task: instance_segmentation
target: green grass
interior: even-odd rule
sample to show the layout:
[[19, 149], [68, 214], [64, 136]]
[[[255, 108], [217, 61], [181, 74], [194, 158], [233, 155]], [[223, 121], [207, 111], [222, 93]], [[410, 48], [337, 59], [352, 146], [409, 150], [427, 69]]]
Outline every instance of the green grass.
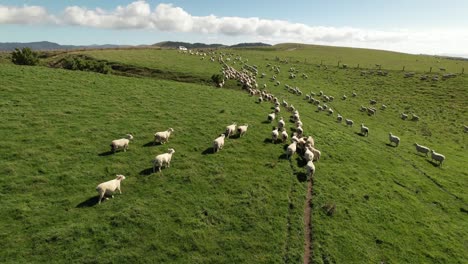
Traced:
[[[0, 226], [3, 248], [0, 252], [0, 261], [8, 263], [77, 261], [82, 262], [240, 263], [300, 263], [303, 256], [303, 210], [307, 184], [298, 180], [297, 174], [305, 171], [299, 159], [294, 158], [292, 164], [280, 158], [284, 145], [267, 143], [272, 125], [263, 123], [270, 110], [271, 104], [254, 104], [255, 99], [236, 89], [218, 89], [213, 87], [145, 78], [128, 78], [109, 75], [0, 64], [3, 95], [0, 99], [0, 115], [4, 121], [0, 127], [0, 136], [6, 139], [0, 152], [2, 211]], [[403, 77], [399, 64], [406, 58], [418, 60], [412, 67], [423, 71], [430, 65], [432, 57], [405, 55], [381, 52], [381, 59], [370, 51], [319, 47], [301, 47], [294, 50], [290, 45], [264, 49], [218, 50], [240, 56], [267, 74], [267, 78], [258, 80], [260, 86], [266, 83], [269, 91], [295, 105], [300, 111], [305, 133], [314, 136], [323, 158], [316, 164], [312, 202], [312, 263], [465, 263], [467, 229], [467, 135], [462, 126], [467, 123], [468, 81], [466, 75], [436, 82]], [[206, 79], [220, 70], [220, 64], [169, 50], [142, 50], [131, 50], [82, 52], [95, 58], [155, 69], [188, 73]], [[371, 66], [375, 58], [390, 72], [387, 77], [373, 75], [361, 76], [358, 69], [317, 68], [311, 61], [283, 64], [274, 61], [274, 57], [301, 56], [331, 61], [335, 59], [327, 50]], [[298, 96], [290, 94], [283, 88], [285, 84], [300, 87], [303, 92], [322, 90], [336, 100], [327, 104], [335, 110], [335, 117], [328, 116]], [[250, 125], [246, 137], [226, 140], [225, 149], [216, 154], [205, 154], [213, 139], [233, 121]], [[122, 184], [123, 194], [94, 207], [96, 184], [113, 178], [118, 172], [128, 177]], [[172, 165], [161, 174], [151, 174], [151, 158], [170, 147], [175, 148]], [[128, 152], [106, 155], [110, 141], [130, 132], [136, 137]], [[425, 145], [447, 157], [441, 169], [415, 151], [413, 142]], [[167, 145], [151, 147], [152, 133], [173, 127], [175, 131]], [[368, 106], [371, 98], [389, 107], [372, 118], [358, 111], [361, 105]], [[269, 63], [281, 65], [280, 86], [276, 87], [268, 80], [274, 73], [265, 66]], [[355, 128], [349, 128], [335, 121], [337, 112], [355, 121]], [[414, 112], [422, 119], [418, 122], [400, 120], [400, 112]], [[403, 140], [398, 148], [387, 146], [390, 131]], [[365, 123], [370, 129], [369, 138], [357, 135], [359, 123]], [[335, 203], [337, 212], [328, 217], [322, 206]], [[287, 79], [289, 66], [299, 70], [298, 79]], [[306, 81], [299, 77], [302, 71], [310, 75]], [[236, 88], [236, 81], [227, 81], [227, 87]], [[353, 90], [359, 95], [355, 98], [350, 97]], [[349, 97], [344, 101], [340, 99], [344, 93]]]

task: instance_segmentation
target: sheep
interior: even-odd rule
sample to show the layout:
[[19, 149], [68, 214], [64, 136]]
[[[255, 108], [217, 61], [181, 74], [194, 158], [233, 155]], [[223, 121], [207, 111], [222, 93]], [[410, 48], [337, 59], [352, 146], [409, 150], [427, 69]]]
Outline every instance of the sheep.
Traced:
[[298, 127], [302, 127], [303, 125], [302, 121], [300, 120], [298, 120], [295, 122], [296, 128]]
[[353, 120], [347, 119], [345, 119], [346, 125], [350, 127], [352, 127], [354, 123]]
[[275, 120], [276, 116], [274, 112], [270, 113], [268, 116], [268, 120], [270, 123]]
[[161, 145], [169, 141], [168, 140], [172, 132], [174, 132], [173, 128], [170, 128], [165, 131], [161, 132], [156, 132], [154, 135], [154, 143], [155, 145], [158, 141]]
[[281, 135], [283, 144], [285, 141], [286, 143], [287, 138], [288, 140], [288, 135], [287, 131], [283, 128], [282, 127], [282, 131]]
[[372, 105], [373, 105], [377, 103], [377, 101], [373, 99], [372, 99], [368, 102]]
[[383, 105], [382, 103], [381, 110], [385, 110], [387, 107], [384, 103]]
[[228, 138], [235, 133], [237, 124], [235, 123], [232, 124], [228, 126], [226, 126], [226, 128], [225, 132], [226, 138]]
[[272, 142], [275, 143], [277, 142], [279, 135], [279, 133], [278, 128], [273, 127], [272, 134]]
[[328, 110], [328, 115], [332, 115], [334, 111], [330, 108]]
[[118, 140], [113, 140], [110, 145], [111, 149], [112, 152], [115, 153], [117, 149], [122, 148], [124, 148], [123, 149], [125, 153], [128, 148], [128, 145], [131, 139], [132, 141], [133, 137], [131, 134], [127, 134], [126, 137], [127, 138], [116, 139]]
[[369, 108], [368, 107], [367, 112], [369, 116], [377, 114], [376, 113], [376, 109], [374, 108]]
[[238, 126], [237, 131], [239, 135], [239, 137], [243, 136], [247, 132], [248, 126], [248, 124], [246, 124], [242, 126]]
[[317, 149], [313, 147], [309, 146], [308, 145], [308, 149], [310, 149], [310, 151], [314, 154], [314, 158], [313, 161], [317, 161], [319, 160], [321, 156], [321, 152]]
[[153, 174], [155, 171], [156, 167], [158, 167], [158, 171], [161, 172], [161, 168], [164, 166], [170, 167], [170, 164], [172, 156], [175, 152], [176, 151], [172, 148], [169, 148], [167, 153], [162, 153], [164, 154], [157, 155], [153, 161]]
[[361, 125], [361, 134], [364, 136], [368, 136], [369, 130], [369, 128], [365, 126], [364, 126], [363, 122]]
[[280, 107], [278, 106], [277, 105], [274, 109], [275, 114], [276, 113], [279, 113], [280, 111]]
[[315, 166], [313, 162], [314, 161], [308, 161], [306, 166], [307, 172], [307, 177], [313, 177], [315, 170]]
[[339, 113], [337, 116], [337, 122], [341, 123], [343, 119], [343, 118]]
[[303, 128], [300, 126], [296, 128], [296, 132], [298, 136], [298, 137], [302, 137], [303, 133]]
[[395, 136], [390, 132], [389, 134], [389, 138], [390, 144], [393, 143], [395, 143], [396, 146], [399, 146], [400, 140], [400, 138], [396, 136]]
[[419, 121], [419, 117], [417, 115], [413, 114], [412, 115], [412, 119], [410, 120], [415, 121]]
[[357, 93], [353, 91], [352, 94], [353, 97], [356, 97], [357, 95]]
[[306, 148], [306, 149], [303, 156], [306, 161], [313, 161], [314, 157], [314, 155], [312, 151], [308, 148]]
[[429, 151], [430, 153], [430, 149], [424, 146], [420, 145], [416, 143], [414, 143], [414, 145], [416, 148], [417, 152], [419, 152], [424, 153], [427, 158]]
[[345, 96], [344, 94], [342, 97], [342, 100], [346, 100], [347, 98], [346, 94]]
[[408, 117], [408, 115], [403, 113], [401, 113], [401, 118], [402, 120], [406, 120]]
[[314, 147], [315, 143], [314, 142], [314, 138], [312, 136], [308, 136], [306, 140], [306, 146], [309, 146]]
[[213, 141], [213, 151], [214, 153], [217, 152], [223, 148], [224, 144], [224, 142], [225, 134], [221, 134], [220, 136]]
[[286, 154], [288, 159], [290, 159], [290, 158], [296, 151], [297, 147], [297, 143], [298, 142], [294, 141], [287, 147]]
[[126, 180], [124, 175], [117, 174], [115, 179], [106, 182], [100, 183], [96, 188], [97, 193], [98, 191], [99, 197], [99, 201], [98, 203], [100, 204], [105, 195], [111, 195], [113, 199], [115, 197], [111, 194], [116, 190], [118, 190], [121, 195], [121, 190], [120, 185], [122, 180]]
[[468, 126], [466, 125], [464, 125], [464, 132], [467, 133], [468, 133]]
[[445, 160], [445, 156], [441, 154], [437, 153], [433, 150], [431, 150], [431, 156], [432, 160], [435, 160], [439, 162], [439, 166], [441, 167], [444, 160]]
[[282, 116], [278, 122], [278, 128], [280, 129], [285, 127], [285, 122], [283, 118]]

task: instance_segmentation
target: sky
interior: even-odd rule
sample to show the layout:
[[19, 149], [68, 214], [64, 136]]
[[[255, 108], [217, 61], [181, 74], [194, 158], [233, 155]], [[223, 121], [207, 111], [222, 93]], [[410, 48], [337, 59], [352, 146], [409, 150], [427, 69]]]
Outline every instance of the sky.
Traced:
[[468, 57], [468, 0], [359, 0], [355, 1], [321, 0], [282, 1], [276, 0], [263, 1], [249, 0], [174, 0], [170, 1], [136, 0], [61, 0], [0, 0], [0, 42], [19, 42], [50, 41], [65, 45], [111, 44], [130, 45], [152, 44], [163, 41], [175, 41], [229, 44], [248, 42], [260, 42], [275, 44], [287, 42], [380, 49], [417, 54], [432, 54], [462, 56]]

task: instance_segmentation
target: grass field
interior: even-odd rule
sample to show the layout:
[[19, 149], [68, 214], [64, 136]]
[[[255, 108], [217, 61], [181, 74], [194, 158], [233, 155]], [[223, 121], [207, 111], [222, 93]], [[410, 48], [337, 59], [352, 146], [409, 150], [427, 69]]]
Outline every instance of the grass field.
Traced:
[[[0, 258], [1, 263], [67, 262], [94, 263], [129, 262], [172, 263], [298, 263], [303, 261], [304, 245], [303, 215], [307, 184], [303, 178], [304, 162], [296, 156], [289, 162], [282, 157], [284, 145], [269, 143], [272, 125], [264, 123], [272, 105], [268, 103], [255, 104], [256, 98], [240, 90], [235, 81], [227, 81], [227, 89], [148, 78], [133, 78], [39, 67], [23, 67], [2, 63], [0, 67], [1, 90], [0, 107], [0, 136], [5, 138], [0, 151], [2, 214], [0, 237], [3, 242]], [[290, 44], [267, 49], [248, 49], [217, 51], [241, 56], [268, 76], [258, 80], [259, 86], [267, 85], [267, 90], [295, 105], [300, 112], [306, 134], [313, 135], [322, 154], [313, 182], [312, 211], [312, 263], [466, 263], [468, 165], [467, 136], [462, 127], [468, 123], [468, 80], [465, 74], [442, 81], [421, 81], [417, 78], [403, 78], [401, 63], [419, 74], [436, 64], [436, 58], [354, 49], [297, 46]], [[171, 50], [142, 50], [112, 50], [79, 52], [93, 57], [140, 67], [185, 73], [208, 79], [222, 68], [219, 63]], [[336, 98], [329, 104], [335, 111], [333, 118], [284, 88], [284, 84], [299, 87], [305, 93], [322, 91]], [[225, 149], [215, 154], [210, 153], [211, 142], [232, 122], [250, 124], [246, 137], [226, 139]], [[113, 178], [116, 174], [128, 176], [122, 184], [123, 194], [97, 205], [95, 185]], [[388, 76], [360, 75], [360, 69], [317, 68], [316, 61], [323, 60], [334, 66], [337, 57], [345, 63], [367, 65], [379, 63], [389, 72]], [[160, 173], [152, 174], [151, 159], [169, 148], [176, 148], [171, 167]], [[415, 141], [447, 156], [443, 166], [439, 167], [414, 150]], [[135, 138], [127, 152], [109, 153], [109, 142], [126, 134], [132, 132]], [[152, 146], [152, 134], [171, 127], [175, 130], [168, 144]], [[361, 105], [369, 106], [369, 98], [389, 106], [371, 117], [359, 111]], [[280, 87], [268, 80], [274, 74], [266, 65], [270, 63], [280, 65]], [[336, 112], [354, 120], [356, 127], [350, 128], [336, 122]], [[467, 62], [439, 59], [450, 73]], [[389, 131], [401, 137], [401, 145], [395, 148], [388, 145]], [[418, 122], [400, 120], [401, 112], [417, 114], [422, 119]], [[358, 135], [360, 122], [371, 128], [369, 138]], [[298, 70], [297, 79], [287, 79], [290, 66]], [[329, 217], [323, 207], [336, 205], [336, 212]], [[292, 57], [287, 64], [275, 61], [275, 57], [287, 58]], [[308, 74], [308, 79], [299, 78], [303, 72]], [[241, 68], [239, 61], [231, 66]], [[353, 90], [358, 97], [350, 97]]]

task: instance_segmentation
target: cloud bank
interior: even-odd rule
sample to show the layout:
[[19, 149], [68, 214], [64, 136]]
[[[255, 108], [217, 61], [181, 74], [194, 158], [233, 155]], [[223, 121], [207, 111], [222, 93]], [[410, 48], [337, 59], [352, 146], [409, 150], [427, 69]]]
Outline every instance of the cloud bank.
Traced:
[[[385, 49], [416, 53], [427, 53], [458, 52], [459, 47], [468, 45], [468, 32], [442, 29], [422, 32], [413, 32], [409, 30], [396, 30], [390, 31], [342, 27], [311, 26], [299, 23], [293, 23], [283, 20], [272, 20], [255, 17], [218, 17], [214, 15], [202, 16], [193, 16], [180, 7], [162, 3], [151, 9], [150, 4], [145, 1], [136, 1], [124, 6], [117, 6], [114, 10], [92, 9], [76, 6], [68, 6], [59, 14], [55, 15], [49, 14], [45, 8], [38, 6], [26, 6], [20, 7], [0, 5], [0, 24], [46, 24], [68, 26], [75, 26], [106, 29], [126, 30], [139, 29], [168, 32], [193, 33], [205, 34], [211, 36], [222, 36], [217, 39], [236, 38], [242, 37], [249, 41], [262, 41], [271, 43], [290, 42], [312, 43], [316, 44], [359, 47]], [[447, 39], [457, 45], [447, 44]]]

